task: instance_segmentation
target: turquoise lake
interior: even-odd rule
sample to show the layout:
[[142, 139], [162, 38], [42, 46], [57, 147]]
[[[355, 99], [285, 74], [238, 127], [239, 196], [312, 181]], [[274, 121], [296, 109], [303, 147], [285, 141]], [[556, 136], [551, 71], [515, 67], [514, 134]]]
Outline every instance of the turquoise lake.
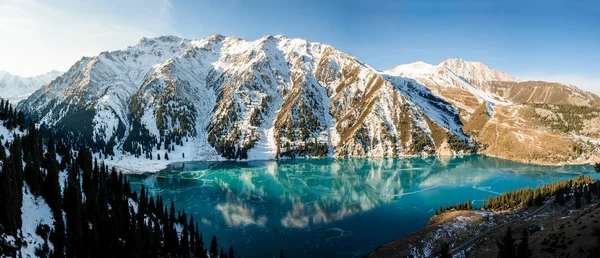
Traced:
[[219, 244], [226, 250], [232, 244], [240, 257], [279, 257], [279, 250], [283, 249], [286, 257], [362, 257], [385, 243], [424, 227], [439, 205], [462, 203], [470, 199], [477, 206], [488, 196], [523, 187], [533, 187], [583, 174], [598, 177], [591, 166], [537, 166], [483, 156], [469, 156], [454, 158], [359, 159], [324, 159], [236, 162], [198, 162], [174, 164], [160, 173], [129, 176], [133, 187], [137, 190], [143, 183], [152, 194], [160, 194], [168, 204], [173, 199], [177, 209], [184, 209], [198, 221], [207, 247], [213, 234], [217, 235]]

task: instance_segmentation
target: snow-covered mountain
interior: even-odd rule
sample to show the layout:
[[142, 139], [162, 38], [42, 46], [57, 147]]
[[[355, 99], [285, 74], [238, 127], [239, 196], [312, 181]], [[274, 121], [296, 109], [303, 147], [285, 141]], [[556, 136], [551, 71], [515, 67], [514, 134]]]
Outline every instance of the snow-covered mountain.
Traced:
[[412, 75], [417, 74], [426, 75], [441, 74], [450, 72], [457, 76], [464, 78], [470, 81], [476, 82], [499, 81], [511, 81], [518, 82], [518, 79], [510, 75], [493, 69], [479, 62], [468, 61], [458, 58], [450, 58], [437, 65], [433, 65], [420, 61], [409, 64], [401, 65], [392, 68], [386, 71], [395, 74]]
[[480, 101], [484, 100], [491, 103], [506, 103], [506, 100], [486, 90], [485, 85], [489, 82], [497, 81], [516, 82], [520, 82], [517, 78], [491, 68], [479, 62], [466, 61], [458, 58], [450, 58], [437, 65], [431, 65], [420, 61], [409, 64], [396, 66], [384, 72], [386, 73], [414, 79], [425, 85], [431, 85], [440, 86], [446, 88], [457, 88], [469, 91], [473, 95], [477, 97]]
[[600, 98], [592, 93], [583, 91], [573, 86], [541, 81], [531, 81], [521, 82], [516, 78], [502, 72], [490, 68], [479, 62], [472, 62], [454, 58], [446, 60], [436, 66], [421, 62], [397, 66], [383, 73], [410, 78], [427, 87], [437, 96], [443, 99], [459, 110], [464, 132], [482, 145], [481, 153], [521, 161], [541, 163], [585, 163], [591, 160], [598, 160], [598, 147], [600, 143], [600, 127], [596, 126], [600, 118]]
[[332, 156], [343, 157], [391, 157], [421, 155], [440, 155], [476, 151], [479, 145], [465, 129], [465, 123], [471, 123], [481, 108], [492, 118], [499, 106], [514, 106], [512, 99], [489, 90], [489, 82], [504, 81], [519, 83], [518, 79], [478, 63], [455, 59], [449, 59], [436, 66], [419, 62], [380, 72], [331, 46], [283, 36], [266, 36], [255, 41], [248, 41], [235, 37], [213, 35], [205, 39], [192, 40], [169, 36], [142, 39], [134, 46], [81, 59], [64, 74], [34, 93], [17, 107], [30, 118], [72, 140], [76, 138], [93, 146], [96, 152], [116, 156], [116, 162], [131, 164], [131, 168], [147, 164], [148, 158], [159, 168], [172, 161], [230, 159], [266, 159], [301, 156], [306, 157]]
[[18, 107], [29, 117], [66, 134], [74, 131], [85, 139], [93, 139], [103, 153], [133, 153], [139, 157], [156, 158], [157, 154], [163, 156], [168, 149], [171, 160], [210, 159], [221, 157], [232, 159], [256, 159], [281, 157], [334, 155], [338, 156], [387, 157], [406, 155], [434, 154], [441, 151], [452, 152], [447, 143], [451, 138], [455, 152], [468, 146], [457, 147], [459, 142], [470, 143], [469, 138], [462, 133], [458, 110], [434, 95], [425, 87], [412, 80], [379, 72], [356, 59], [327, 45], [279, 36], [267, 36], [255, 41], [246, 41], [239, 38], [214, 35], [204, 39], [191, 40], [170, 36], [142, 40], [135, 45], [123, 50], [104, 52], [97, 56], [82, 58], [63, 75], [34, 93]]
[[58, 71], [54, 70], [45, 74], [32, 77], [26, 77], [26, 78], [14, 75], [11, 74], [5, 71], [0, 71], [0, 97], [11, 100], [10, 101], [14, 104], [21, 100], [26, 98], [32, 93], [38, 89], [42, 86], [47, 84], [63, 73]]

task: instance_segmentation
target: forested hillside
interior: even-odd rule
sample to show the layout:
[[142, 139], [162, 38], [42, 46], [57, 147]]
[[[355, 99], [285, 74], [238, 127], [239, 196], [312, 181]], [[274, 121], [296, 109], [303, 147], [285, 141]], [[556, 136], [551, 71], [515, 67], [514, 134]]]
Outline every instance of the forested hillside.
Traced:
[[176, 211], [173, 202], [165, 204], [160, 196], [151, 196], [142, 184], [140, 193], [133, 191], [127, 178], [116, 170], [94, 160], [88, 148], [71, 146], [62, 142], [54, 142], [52, 135], [45, 135], [33, 125], [25, 126], [23, 114], [17, 113], [7, 101], [1, 99], [0, 118], [0, 206], [0, 256], [28, 257], [149, 257], [170, 256], [193, 257], [236, 257], [232, 246], [219, 247], [216, 236], [212, 237], [209, 246], [205, 247], [202, 233], [198, 229], [198, 222], [184, 211]]

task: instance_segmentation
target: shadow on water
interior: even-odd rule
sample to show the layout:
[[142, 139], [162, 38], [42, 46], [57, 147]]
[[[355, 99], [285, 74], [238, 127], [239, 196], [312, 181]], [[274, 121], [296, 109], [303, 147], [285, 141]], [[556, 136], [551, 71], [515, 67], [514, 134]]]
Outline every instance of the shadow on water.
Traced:
[[167, 201], [173, 200], [178, 208], [184, 209], [200, 221], [203, 232], [218, 235], [222, 243], [233, 243], [240, 252], [262, 257], [276, 256], [280, 247], [286, 250], [289, 257], [316, 256], [344, 257], [363, 254], [386, 242], [420, 228], [426, 224], [434, 209], [446, 203], [452, 204], [468, 200], [480, 200], [494, 194], [521, 187], [532, 187], [590, 172], [594, 169], [584, 166], [537, 166], [483, 156], [466, 156], [451, 158], [364, 159], [322, 159], [232, 162], [199, 162], [175, 163], [160, 173], [128, 176], [135, 188], [144, 183], [151, 193], [162, 195]]

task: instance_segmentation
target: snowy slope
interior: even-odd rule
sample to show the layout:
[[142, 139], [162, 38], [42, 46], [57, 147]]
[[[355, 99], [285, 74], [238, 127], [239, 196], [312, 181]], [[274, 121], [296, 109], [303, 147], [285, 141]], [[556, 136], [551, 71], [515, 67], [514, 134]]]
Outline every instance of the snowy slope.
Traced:
[[438, 65], [438, 69], [445, 68], [452, 72], [458, 76], [477, 82], [494, 81], [511, 81], [518, 82], [519, 80], [512, 76], [502, 72], [493, 69], [479, 62], [466, 61], [459, 58], [452, 58], [444, 61]]
[[[46, 225], [52, 228], [54, 224], [54, 219], [52, 211], [46, 202], [42, 197], [36, 197], [29, 192], [29, 186], [25, 185], [23, 188], [23, 205], [21, 209], [22, 213], [22, 229], [21, 227], [22, 240], [26, 242], [21, 248], [21, 253], [22, 257], [39, 257], [35, 254], [35, 250], [43, 245], [45, 241], [42, 237], [37, 234], [36, 231], [38, 225]], [[50, 240], [48, 243], [50, 251], [55, 250]]]
[[399, 65], [387, 70], [386, 72], [391, 74], [404, 75], [408, 76], [417, 74], [422, 75], [434, 75], [437, 73], [442, 74], [449, 71], [458, 76], [474, 82], [499, 81], [509, 81], [518, 82], [518, 79], [510, 75], [493, 69], [479, 62], [468, 61], [458, 58], [450, 58], [437, 65], [433, 65], [420, 61], [409, 64]]
[[14, 75], [4, 71], [0, 71], [0, 97], [10, 100], [14, 104], [21, 100], [26, 99], [29, 95], [42, 86], [47, 84], [62, 74], [62, 72], [56, 71], [52, 71], [45, 74], [33, 77], [28, 77], [26, 78]]
[[[582, 134], [595, 140], [600, 134], [593, 130], [583, 132], [577, 129], [577, 123], [592, 124], [599, 120], [600, 112], [594, 111], [599, 105], [600, 97], [572, 86], [540, 81], [531, 81], [521, 82], [516, 78], [488, 67], [481, 63], [466, 61], [459, 59], [448, 59], [437, 65], [431, 65], [421, 62], [397, 66], [382, 73], [405, 80], [413, 80], [460, 111], [460, 119], [464, 124], [465, 132], [483, 147], [479, 153], [520, 161], [544, 164], [571, 163], [591, 163], [598, 159], [597, 148], [588, 142], [582, 140]], [[579, 113], [583, 110], [588, 110], [590, 115], [578, 122], [561, 120], [569, 129], [558, 130], [547, 120], [536, 115], [538, 106], [556, 106]], [[564, 146], [590, 146], [583, 155]]]
[[510, 104], [510, 102], [488, 90], [486, 86], [488, 82], [502, 81], [511, 82], [520, 82], [517, 78], [491, 68], [479, 62], [466, 61], [458, 58], [450, 58], [437, 65], [432, 65], [422, 62], [418, 62], [394, 67], [385, 71], [385, 73], [413, 79], [431, 88], [441, 87], [452, 88], [456, 88], [467, 91], [478, 99], [480, 103], [485, 101], [494, 105], [499, 104], [506, 105]]
[[[52, 227], [54, 223], [53, 215], [48, 205], [42, 197], [35, 198], [29, 191], [29, 187], [26, 183], [23, 188], [23, 205], [21, 209], [22, 223], [20, 234], [22, 235], [22, 240], [27, 244], [23, 244], [20, 250], [22, 257], [37, 257], [34, 250], [44, 244], [44, 239], [35, 233], [38, 225], [39, 224], [44, 224]], [[13, 134], [16, 133], [22, 135], [24, 134], [19, 131], [13, 131], [9, 130], [0, 123], [0, 138], [2, 138], [2, 144], [13, 141]], [[0, 237], [14, 239], [14, 237], [4, 235]], [[2, 161], [0, 161], [0, 173], [2, 173]], [[49, 249], [53, 251], [53, 246], [49, 242]], [[6, 149], [7, 155], [11, 155]]]
[[[114, 156], [110, 162], [134, 170], [147, 161], [158, 169], [175, 160], [270, 159], [281, 157], [323, 156], [391, 157], [405, 155], [426, 155], [436, 153], [447, 132], [464, 138], [457, 110], [416, 81], [377, 71], [353, 57], [327, 45], [283, 36], [268, 36], [252, 41], [212, 34], [209, 38], [191, 40], [170, 36], [141, 40], [135, 45], [123, 50], [102, 53], [97, 57], [83, 57], [61, 77], [37, 91], [18, 107], [29, 117], [62, 132], [75, 132], [97, 146], [97, 156], [105, 159], [107, 153]], [[164, 160], [165, 154], [169, 154], [169, 161]]]
[[463, 122], [469, 122], [475, 111], [485, 103], [493, 121], [497, 109], [517, 104], [513, 92], [503, 90], [504, 84], [521, 85], [518, 79], [477, 62], [449, 59], [437, 65], [420, 62], [398, 66], [383, 72], [377, 71], [359, 60], [328, 45], [282, 36], [266, 36], [253, 41], [219, 35], [212, 35], [206, 38], [193, 40], [170, 36], [143, 39], [126, 49], [101, 53], [97, 56], [82, 58], [60, 77], [35, 92], [17, 107], [31, 119], [73, 140], [91, 146], [97, 158], [132, 171], [155, 171], [172, 162], [195, 160], [235, 160], [333, 156], [338, 157], [392, 157], [422, 155], [452, 155], [472, 152], [476, 144], [463, 131]]
[[432, 74], [436, 72], [437, 68], [437, 66], [426, 63], [421, 61], [418, 61], [413, 63], [407, 64], [399, 65], [390, 69], [385, 72], [387, 72], [391, 74], [403, 75], [418, 74]]

